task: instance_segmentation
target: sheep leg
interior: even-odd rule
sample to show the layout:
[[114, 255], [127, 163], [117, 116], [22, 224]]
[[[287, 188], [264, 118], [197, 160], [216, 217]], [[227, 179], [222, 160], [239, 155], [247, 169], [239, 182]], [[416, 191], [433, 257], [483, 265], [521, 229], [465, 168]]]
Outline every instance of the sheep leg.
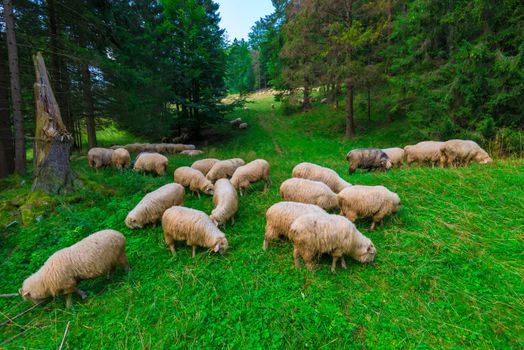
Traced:
[[346, 261], [345, 260], [344, 256], [341, 256], [341, 266], [343, 269], [347, 269]]
[[196, 247], [194, 244], [192, 247], [192, 257], [193, 259], [196, 255]]
[[[298, 249], [296, 248], [295, 247], [293, 251], [294, 265], [296, 269], [300, 268], [300, 263], [299, 258], [300, 254]], [[267, 241], [263, 242], [266, 243], [266, 242]]]
[[176, 252], [175, 248], [174, 243], [171, 243], [169, 246], [173, 256], [177, 255], [176, 254]]
[[67, 293], [65, 297], [66, 299], [66, 307], [67, 309], [71, 309], [72, 307], [72, 293], [68, 293], [68, 295]]
[[311, 271], [314, 270], [315, 266], [314, 261], [313, 263], [314, 254], [308, 251], [306, 251], [301, 254], [305, 264], [306, 268]]
[[108, 272], [106, 278], [108, 280], [112, 279], [115, 269], [115, 267], [112, 267]]
[[124, 269], [126, 273], [130, 271], [130, 267], [129, 264], [128, 259], [125, 253], [123, 253], [120, 257], [118, 262]]
[[374, 220], [371, 225], [370, 230], [373, 231], [375, 229], [376, 223]]
[[263, 250], [267, 250], [269, 242], [269, 241], [268, 239], [264, 239], [263, 246]]
[[234, 226], [235, 222], [235, 218], [233, 215], [231, 218], [231, 222]]
[[331, 271], [333, 273], [335, 273], [336, 269], [336, 265], [339, 258], [338, 256], [332, 256], [332, 260]]

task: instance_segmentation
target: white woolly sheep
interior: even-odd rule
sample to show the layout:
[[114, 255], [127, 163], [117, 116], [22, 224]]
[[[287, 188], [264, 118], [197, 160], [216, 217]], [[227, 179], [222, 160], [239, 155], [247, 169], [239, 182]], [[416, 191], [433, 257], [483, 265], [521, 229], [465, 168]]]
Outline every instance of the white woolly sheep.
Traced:
[[112, 162], [112, 155], [114, 151], [112, 149], [100, 148], [91, 148], [88, 152], [87, 158], [88, 158], [89, 167], [93, 167], [97, 170], [103, 167], [111, 166]]
[[173, 147], [174, 151], [177, 153], [179, 153], [188, 150], [194, 150], [196, 149], [195, 145], [178, 144], [174, 144]]
[[228, 179], [218, 179], [214, 186], [214, 191], [213, 200], [214, 208], [210, 216], [210, 218], [216, 226], [225, 225], [230, 218], [234, 225], [234, 216], [238, 209], [238, 199], [236, 190]]
[[163, 213], [169, 208], [176, 205], [182, 205], [184, 201], [184, 187], [179, 184], [174, 183], [165, 185], [150, 193], [146, 194], [138, 204], [130, 211], [125, 220], [125, 224], [132, 229], [141, 228], [148, 223], [156, 224], [156, 222], [161, 220]]
[[181, 152], [182, 155], [195, 156], [197, 156], [203, 154], [204, 152], [200, 150], [185, 150]]
[[283, 182], [280, 188], [280, 196], [286, 201], [300, 202], [317, 205], [324, 209], [328, 210], [333, 209], [338, 207], [336, 194], [325, 184], [322, 182], [298, 178], [292, 178]]
[[208, 159], [204, 159], [196, 161], [191, 165], [191, 168], [198, 170], [204, 175], [208, 175], [207, 174], [213, 166], [215, 164], [220, 160], [218, 159], [210, 158]]
[[246, 122], [242, 123], [237, 127], [240, 129], [247, 129], [248, 127], [248, 123], [244, 123]]
[[389, 158], [386, 153], [379, 149], [375, 148], [366, 148], [364, 149], [353, 149], [346, 155], [346, 159], [349, 164], [349, 175], [353, 174], [358, 168], [362, 169], [366, 169], [369, 171], [376, 169], [380, 169], [385, 172], [391, 168], [392, 166], [391, 160]]
[[112, 163], [116, 168], [120, 170], [125, 169], [130, 166], [130, 155], [128, 151], [124, 148], [118, 148], [113, 151], [112, 156]]
[[374, 230], [376, 224], [382, 221], [385, 216], [395, 213], [401, 208], [399, 196], [395, 193], [382, 186], [365, 186], [357, 185], [346, 189], [338, 194], [338, 204], [341, 210], [341, 215], [345, 216], [353, 222], [358, 218], [364, 218], [371, 217], [372, 219], [370, 230]]
[[266, 160], [262, 159], [257, 159], [245, 165], [238, 167], [232, 175], [231, 182], [235, 188], [239, 190], [241, 195], [243, 195], [243, 191], [251, 184], [260, 181], [265, 181], [264, 191], [268, 190], [271, 184], [271, 181], [269, 177], [269, 164]]
[[493, 161], [486, 151], [481, 148], [476, 142], [469, 140], [464, 140], [454, 139], [446, 142], [440, 147], [441, 155], [440, 161], [442, 168], [446, 165], [453, 166], [460, 164], [464, 164], [466, 166], [473, 160], [481, 164], [488, 164]]
[[302, 257], [307, 268], [311, 270], [314, 268], [314, 259], [322, 254], [327, 253], [332, 256], [331, 272], [335, 272], [338, 259], [341, 258], [342, 267], [346, 269], [346, 264], [344, 259], [344, 255], [349, 255], [354, 259], [362, 263], [369, 263], [374, 260], [376, 253], [376, 249], [370, 239], [366, 237], [357, 229], [353, 223], [346, 218], [338, 215], [332, 215], [325, 213], [313, 213], [298, 217], [292, 224], [290, 229], [289, 238], [293, 244], [294, 248], [293, 254], [295, 265], [299, 269], [299, 257]]
[[331, 190], [338, 194], [341, 191], [345, 188], [351, 186], [351, 184], [342, 179], [334, 170], [311, 163], [304, 162], [299, 164], [294, 168], [292, 172], [292, 176], [296, 178], [301, 178], [315, 181], [319, 181], [324, 183], [331, 188]]
[[162, 225], [166, 244], [168, 245], [173, 255], [176, 255], [174, 241], [186, 241], [187, 245], [192, 246], [192, 257], [195, 257], [197, 246], [205, 247], [222, 254], [228, 249], [228, 242], [225, 236], [215, 225], [211, 220], [208, 215], [203, 212], [193, 209], [177, 206], [175, 206], [165, 211], [162, 218]]
[[280, 202], [271, 206], [266, 212], [266, 226], [264, 238], [263, 249], [267, 250], [269, 242], [279, 237], [288, 237], [290, 227], [294, 220], [303, 215], [313, 213], [326, 213], [323, 209], [316, 205], [296, 202]]
[[209, 171], [206, 176], [211, 182], [215, 182], [221, 178], [230, 178], [238, 167], [245, 165], [245, 161], [239, 158], [233, 158], [235, 159], [223, 160], [215, 163]]
[[424, 141], [418, 143], [415, 145], [409, 145], [404, 148], [406, 161], [409, 166], [413, 163], [417, 163], [418, 165], [422, 165], [428, 162], [434, 167], [440, 160], [441, 153], [440, 148], [445, 142], [433, 141]]
[[138, 172], [139, 171], [143, 171], [147, 173], [155, 173], [160, 176], [164, 176], [166, 170], [168, 166], [168, 159], [164, 156], [158, 153], [147, 153], [145, 152], [138, 155], [134, 165], [134, 170]]
[[126, 239], [120, 232], [112, 230], [102, 230], [91, 235], [71, 246], [60, 250], [51, 255], [41, 268], [25, 280], [19, 292], [24, 298], [35, 302], [63, 293], [66, 297], [66, 305], [69, 309], [72, 304], [72, 292], [76, 293], [84, 299], [87, 295], [76, 287], [77, 282], [81, 280], [92, 279], [105, 274], [111, 275], [116, 266], [122, 266], [126, 271], [130, 269], [125, 251]]
[[240, 124], [244, 123], [243, 122], [241, 118], [237, 118], [233, 120], [232, 120], [229, 122], [232, 127], [234, 128], [238, 128]]
[[180, 167], [175, 170], [174, 175], [174, 182], [178, 183], [185, 187], [189, 187], [193, 194], [200, 196], [200, 192], [202, 192], [209, 195], [213, 195], [214, 191], [214, 185], [199, 171], [195, 169], [188, 167]]
[[397, 147], [393, 147], [395, 148], [390, 148], [382, 149], [382, 150], [389, 158], [393, 166], [401, 167], [404, 161], [405, 156], [405, 152], [404, 149]]

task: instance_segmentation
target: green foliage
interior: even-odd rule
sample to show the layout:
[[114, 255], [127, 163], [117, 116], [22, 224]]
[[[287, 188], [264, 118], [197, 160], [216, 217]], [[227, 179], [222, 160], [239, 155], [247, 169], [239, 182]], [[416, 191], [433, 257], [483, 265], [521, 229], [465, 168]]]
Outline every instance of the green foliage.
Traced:
[[248, 43], [243, 40], [237, 41], [236, 38], [227, 50], [227, 65], [226, 84], [227, 88], [230, 93], [236, 93], [245, 94], [255, 90], [255, 79], [252, 58], [252, 54], [250, 51]]
[[[75, 157], [72, 165], [80, 177], [96, 184], [67, 197], [41, 221], [4, 230], [0, 243], [0, 290], [4, 293], [16, 292], [25, 278], [40, 267], [54, 251], [70, 245], [97, 230], [112, 228], [125, 233], [131, 270], [128, 275], [119, 270], [111, 282], [102, 277], [79, 284], [89, 295], [85, 302], [75, 298], [72, 310], [65, 310], [63, 297], [59, 297], [2, 327], [1, 346], [8, 348], [24, 347], [43, 348], [58, 347], [68, 320], [72, 321], [65, 347], [106, 349], [121, 348], [319, 348], [323, 346], [349, 349], [372, 348], [523, 348], [521, 296], [524, 292], [521, 258], [523, 246], [524, 223], [521, 216], [524, 191], [524, 164], [522, 160], [497, 160], [489, 166], [473, 165], [467, 168], [446, 169], [419, 167], [395, 169], [387, 173], [359, 172], [348, 178], [345, 154], [350, 148], [401, 146], [421, 140], [418, 126], [408, 119], [385, 124], [383, 116], [374, 114], [370, 125], [363, 118], [356, 121], [367, 130], [350, 142], [342, 138], [344, 115], [325, 105], [289, 118], [272, 109], [273, 98], [268, 96], [254, 102], [249, 111], [237, 110], [229, 118], [240, 117], [251, 125], [247, 130], [228, 130], [220, 144], [205, 146], [206, 157], [228, 158], [238, 156], [248, 160], [264, 158], [270, 162], [273, 185], [269, 192], [262, 193], [263, 184], [255, 184], [241, 200], [235, 223], [224, 229], [232, 248], [222, 257], [199, 248], [196, 259], [191, 259], [191, 249], [181, 243], [174, 258], [165, 246], [161, 228], [149, 226], [140, 230], [128, 230], [123, 219], [145, 193], [173, 180], [171, 175], [176, 167], [190, 164], [195, 159], [171, 155], [168, 176], [158, 178], [106, 169], [97, 172], [88, 168], [85, 157]], [[262, 249], [266, 208], [279, 200], [279, 184], [290, 176], [293, 167], [304, 160], [330, 167], [351, 183], [386, 186], [400, 195], [404, 207], [373, 232], [368, 231], [368, 220], [357, 220], [357, 227], [372, 239], [378, 250], [376, 263], [367, 266], [348, 260], [348, 269], [329, 273], [329, 257], [322, 257], [315, 272], [293, 268], [292, 247], [288, 241], [274, 241], [266, 253]], [[28, 193], [30, 181], [10, 178], [2, 183], [1, 199]], [[20, 299], [0, 299], [1, 321], [29, 308], [31, 304]], [[196, 198], [187, 192], [184, 205], [209, 212], [213, 209], [211, 197]]]

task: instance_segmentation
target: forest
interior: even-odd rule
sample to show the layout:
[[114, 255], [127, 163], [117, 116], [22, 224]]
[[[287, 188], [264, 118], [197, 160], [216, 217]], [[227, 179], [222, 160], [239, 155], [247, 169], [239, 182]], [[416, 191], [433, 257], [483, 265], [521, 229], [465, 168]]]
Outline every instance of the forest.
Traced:
[[524, 240], [524, 3], [520, 0], [271, 0], [272, 10], [260, 14], [244, 37], [232, 37], [223, 22], [225, 0], [0, 0], [0, 348], [118, 349], [123, 348], [332, 348], [336, 349], [429, 348], [517, 349], [524, 347], [522, 260]]

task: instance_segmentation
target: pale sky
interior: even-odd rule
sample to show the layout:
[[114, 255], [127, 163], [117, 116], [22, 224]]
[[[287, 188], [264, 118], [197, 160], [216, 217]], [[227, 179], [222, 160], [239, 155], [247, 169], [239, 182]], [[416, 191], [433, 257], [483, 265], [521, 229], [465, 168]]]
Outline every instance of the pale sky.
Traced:
[[272, 13], [273, 11], [273, 6], [270, 0], [215, 0], [220, 6], [219, 11], [221, 19], [221, 27], [226, 29], [228, 41], [233, 41], [234, 38], [247, 40], [251, 28], [258, 19]]

